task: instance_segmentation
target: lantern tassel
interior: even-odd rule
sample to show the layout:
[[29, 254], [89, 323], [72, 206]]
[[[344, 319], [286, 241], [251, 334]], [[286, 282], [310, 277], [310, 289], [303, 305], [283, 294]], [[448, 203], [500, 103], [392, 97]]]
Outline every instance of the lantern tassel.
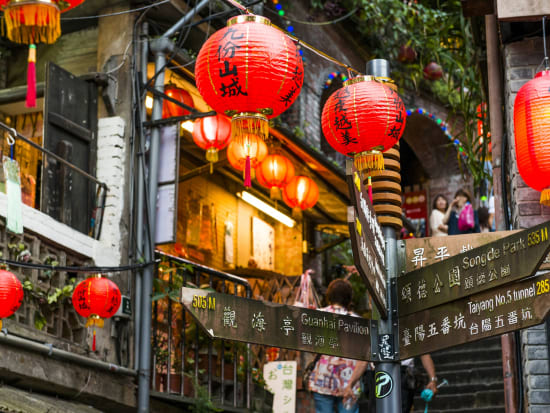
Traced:
[[95, 352], [96, 350], [96, 331], [94, 326], [93, 330], [92, 347], [92, 351]]
[[246, 159], [245, 165], [245, 169], [244, 186], [248, 188], [252, 187], [251, 186], [251, 161], [250, 156], [247, 156]]
[[30, 44], [29, 47], [28, 61], [27, 76], [27, 88], [26, 103], [26, 107], [31, 108], [37, 107], [36, 106], [36, 44]]
[[218, 150], [217, 148], [208, 148], [206, 154], [206, 160], [210, 162], [210, 174], [214, 173], [213, 172], [213, 163], [218, 162], [219, 159]]
[[378, 151], [371, 151], [367, 152], [362, 152], [356, 155], [354, 159], [356, 170], [363, 171], [384, 170], [384, 161], [383, 154]]
[[368, 195], [371, 203], [372, 205], [373, 199], [373, 194], [372, 185], [371, 176], [369, 176], [368, 179]]
[[270, 198], [274, 200], [281, 200], [281, 191], [279, 187], [274, 186], [270, 188]]
[[297, 206], [292, 209], [292, 218], [293, 218], [298, 221], [301, 221], [303, 216], [303, 213], [301, 208]]
[[545, 188], [541, 193], [540, 203], [543, 205], [548, 206], [550, 206], [550, 188]]

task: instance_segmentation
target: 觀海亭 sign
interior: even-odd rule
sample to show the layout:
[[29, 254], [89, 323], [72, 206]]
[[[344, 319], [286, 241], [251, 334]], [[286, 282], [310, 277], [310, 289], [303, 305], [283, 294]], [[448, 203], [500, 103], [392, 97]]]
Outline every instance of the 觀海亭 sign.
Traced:
[[527, 277], [535, 273], [546, 256], [550, 247], [548, 236], [550, 221], [510, 235], [428, 266], [418, 269], [398, 278], [397, 283], [398, 305], [399, 315], [402, 316], [426, 309]]
[[543, 322], [550, 308], [550, 274], [546, 273], [526, 280], [502, 286], [493, 290], [488, 291], [399, 318], [400, 358], [404, 359], [469, 342], [533, 326]]
[[387, 318], [387, 277], [385, 269], [385, 241], [373, 207], [361, 178], [352, 161], [347, 164], [347, 179], [350, 196], [354, 206], [348, 208], [348, 221], [354, 261], [359, 272], [363, 278], [377, 308], [383, 318]]
[[211, 292], [205, 290], [182, 287], [181, 302], [207, 333], [213, 338], [232, 340], [318, 353], [360, 360], [371, 360], [370, 320], [351, 316], [244, 298], [233, 295]]

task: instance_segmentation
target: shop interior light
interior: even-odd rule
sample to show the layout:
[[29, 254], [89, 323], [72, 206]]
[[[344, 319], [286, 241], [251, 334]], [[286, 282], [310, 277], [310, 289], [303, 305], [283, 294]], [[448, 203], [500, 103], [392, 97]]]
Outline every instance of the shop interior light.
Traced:
[[248, 203], [263, 212], [280, 222], [291, 228], [297, 223], [293, 219], [282, 213], [263, 201], [246, 191], [242, 191], [236, 195], [242, 199], [242, 200]]
[[145, 101], [145, 105], [147, 109], [151, 110], [153, 107], [153, 98], [150, 96], [146, 96]]
[[181, 123], [181, 128], [186, 130], [190, 133], [193, 133], [193, 129], [194, 125], [193, 121], [189, 120]]

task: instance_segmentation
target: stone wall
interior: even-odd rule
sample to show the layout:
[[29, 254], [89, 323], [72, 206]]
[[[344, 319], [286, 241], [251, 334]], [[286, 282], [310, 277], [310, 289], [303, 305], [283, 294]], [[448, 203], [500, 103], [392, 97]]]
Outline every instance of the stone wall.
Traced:
[[[519, 90], [525, 83], [533, 78], [543, 59], [543, 46], [542, 37], [528, 39], [506, 45], [504, 50], [505, 72], [504, 82], [506, 131], [509, 147], [508, 165], [503, 165], [503, 171], [508, 171], [511, 188], [511, 207], [513, 228], [526, 228], [550, 220], [550, 208], [541, 206], [539, 202], [540, 193], [528, 187], [518, 173], [515, 154], [513, 115], [513, 107], [516, 95]], [[550, 405], [548, 343], [544, 325], [540, 325], [529, 329], [523, 330], [521, 335], [522, 341], [526, 411], [530, 413], [540, 413], [548, 411]]]

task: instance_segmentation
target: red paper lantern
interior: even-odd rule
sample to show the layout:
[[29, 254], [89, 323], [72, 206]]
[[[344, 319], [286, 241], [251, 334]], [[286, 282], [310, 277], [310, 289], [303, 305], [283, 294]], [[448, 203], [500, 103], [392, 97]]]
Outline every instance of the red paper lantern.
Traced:
[[291, 161], [285, 156], [278, 154], [271, 154], [266, 157], [258, 166], [256, 169], [256, 178], [261, 184], [271, 190], [271, 199], [281, 199], [281, 188], [285, 187], [295, 175], [294, 167]]
[[402, 101], [392, 85], [385, 83], [379, 79], [371, 76], [360, 76], [344, 82], [344, 87], [338, 90], [329, 97], [323, 109], [322, 116], [322, 130], [327, 141], [335, 150], [347, 156], [354, 157], [357, 170], [377, 170], [384, 169], [383, 152], [394, 146], [402, 136], [406, 122], [406, 110]]
[[303, 83], [303, 67], [302, 60], [294, 43], [284, 32], [272, 26], [270, 21], [265, 17], [252, 15], [241, 15], [228, 20], [226, 27], [214, 33], [203, 45], [198, 55], [195, 68], [197, 88], [206, 102], [217, 112], [232, 116], [232, 139], [238, 141], [251, 132], [266, 140], [269, 135], [268, 118], [276, 117], [289, 108], [299, 94]]
[[415, 50], [409, 46], [405, 45], [401, 45], [399, 50], [397, 60], [404, 63], [411, 63], [415, 61], [417, 56], [417, 54]]
[[263, 159], [267, 156], [268, 152], [267, 146], [263, 140], [256, 135], [247, 135], [242, 143], [231, 141], [227, 149], [227, 158], [229, 162], [235, 169], [244, 171], [244, 184], [247, 188], [251, 186], [251, 168], [256, 168]]
[[298, 218], [301, 214], [301, 211], [313, 207], [319, 199], [319, 192], [317, 184], [310, 178], [306, 176], [300, 176], [298, 175], [291, 179], [289, 183], [283, 188], [283, 199], [286, 204], [293, 209], [293, 216]]
[[435, 80], [439, 80], [443, 75], [443, 71], [441, 66], [435, 62], [430, 62], [423, 70], [423, 75], [425, 79], [434, 81]]
[[17, 43], [29, 45], [27, 80], [27, 90], [26, 107], [36, 107], [36, 43], [52, 44], [61, 36], [60, 14], [69, 10], [80, 4], [85, 0], [0, 0], [0, 8], [3, 12], [3, 19], [5, 26], [5, 33], [9, 40]]
[[1, 319], [9, 317], [15, 313], [22, 303], [24, 295], [22, 285], [18, 278], [11, 272], [4, 270], [0, 270], [0, 330], [2, 327], [2, 323]]
[[206, 151], [206, 158], [211, 164], [218, 161], [218, 151], [225, 148], [229, 144], [231, 137], [231, 124], [229, 119], [225, 116], [221, 114], [197, 119], [194, 123], [192, 136], [194, 141], [198, 146]]
[[[166, 95], [190, 107], [194, 108], [194, 103], [191, 95], [184, 89], [179, 88], [173, 85], [167, 85], [164, 92]], [[189, 115], [190, 111], [164, 98], [163, 102], [163, 106], [162, 117], [165, 118], [183, 116]]]
[[550, 71], [546, 70], [536, 74], [535, 78], [524, 84], [517, 94], [514, 105], [514, 129], [517, 165], [520, 174], [527, 185], [541, 193], [540, 203], [550, 207]]
[[119, 308], [121, 301], [121, 294], [117, 285], [107, 278], [98, 275], [86, 279], [80, 282], [76, 287], [73, 293], [72, 299], [73, 305], [77, 313], [83, 317], [87, 318], [86, 327], [93, 325], [103, 328], [103, 319], [112, 317]]

